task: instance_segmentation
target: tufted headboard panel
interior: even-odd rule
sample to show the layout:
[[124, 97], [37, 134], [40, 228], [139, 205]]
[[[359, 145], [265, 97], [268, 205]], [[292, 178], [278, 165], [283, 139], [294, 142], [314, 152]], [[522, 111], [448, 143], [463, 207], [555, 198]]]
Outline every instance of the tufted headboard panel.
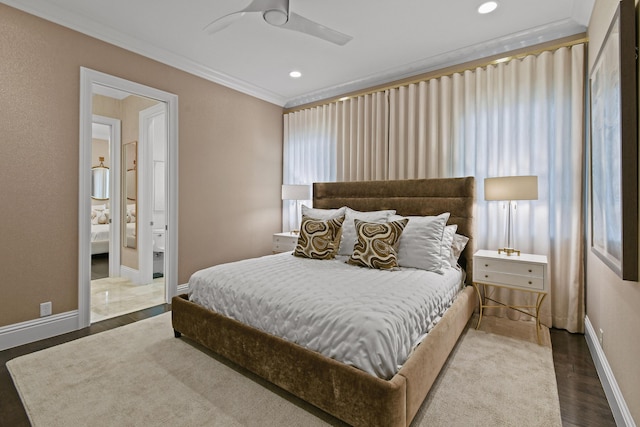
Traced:
[[469, 241], [461, 257], [460, 263], [466, 270], [467, 284], [472, 282], [472, 256], [475, 250], [473, 234], [474, 228], [475, 193], [475, 177], [465, 177], [463, 178], [448, 178], [403, 180], [313, 183], [313, 207], [326, 209], [347, 206], [358, 211], [367, 211], [387, 209], [395, 209], [399, 215], [416, 215], [420, 216], [437, 215], [447, 211], [451, 214], [448, 224], [458, 224], [457, 233], [467, 236]]

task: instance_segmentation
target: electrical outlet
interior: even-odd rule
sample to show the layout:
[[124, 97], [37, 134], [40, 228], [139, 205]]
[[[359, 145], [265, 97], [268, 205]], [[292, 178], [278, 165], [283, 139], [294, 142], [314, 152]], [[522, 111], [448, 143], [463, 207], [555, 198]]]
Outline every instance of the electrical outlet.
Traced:
[[40, 317], [48, 316], [52, 314], [52, 303], [50, 302], [45, 302], [40, 304]]
[[601, 347], [603, 344], [603, 336], [604, 334], [603, 329], [600, 328], [599, 330], [598, 339]]

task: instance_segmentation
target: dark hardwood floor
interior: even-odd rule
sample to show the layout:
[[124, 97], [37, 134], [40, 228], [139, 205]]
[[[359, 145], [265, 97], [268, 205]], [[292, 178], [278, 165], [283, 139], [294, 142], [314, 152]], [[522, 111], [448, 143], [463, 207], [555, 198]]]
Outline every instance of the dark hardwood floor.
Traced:
[[94, 280], [109, 277], [109, 253], [99, 254], [92, 255], [91, 260], [91, 280]]
[[[551, 334], [554, 361], [563, 426], [568, 427], [578, 426], [583, 427], [595, 426], [599, 427], [616, 426], [596, 371], [584, 335], [572, 334], [562, 330], [552, 329]], [[88, 328], [0, 352], [0, 427], [26, 427], [30, 425], [19, 396], [14, 386], [6, 366], [8, 360], [82, 337], [100, 332], [160, 314], [170, 310], [170, 305], [166, 304], [96, 323]]]
[[553, 350], [553, 356], [562, 417], [564, 427], [578, 426], [583, 427], [597, 427], [616, 426], [612, 413], [600, 381], [584, 335], [580, 334], [571, 334], [564, 330], [552, 329], [550, 331]]

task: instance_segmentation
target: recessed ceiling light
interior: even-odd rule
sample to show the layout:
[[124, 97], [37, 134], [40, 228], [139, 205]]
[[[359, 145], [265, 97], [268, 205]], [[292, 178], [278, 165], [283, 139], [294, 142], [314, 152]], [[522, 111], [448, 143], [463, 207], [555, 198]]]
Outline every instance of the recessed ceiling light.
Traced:
[[302, 76], [301, 72], [297, 71], [294, 70], [289, 73], [289, 76], [293, 78], [298, 78]]
[[498, 7], [498, 3], [495, 1], [489, 1], [482, 4], [478, 7], [478, 13], [483, 14], [487, 14], [492, 12]]

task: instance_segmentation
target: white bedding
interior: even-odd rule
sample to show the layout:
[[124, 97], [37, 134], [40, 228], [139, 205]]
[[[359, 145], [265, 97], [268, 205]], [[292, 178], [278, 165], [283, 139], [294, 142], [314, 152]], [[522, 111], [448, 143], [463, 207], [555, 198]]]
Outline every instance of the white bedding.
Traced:
[[109, 241], [109, 230], [110, 224], [91, 224], [91, 242], [105, 241]]
[[[91, 242], [104, 241], [109, 241], [109, 232], [110, 224], [91, 224]], [[127, 236], [135, 236], [135, 224], [127, 223], [126, 226], [127, 232]]]
[[385, 379], [391, 378], [406, 360], [413, 348], [437, 322], [463, 286], [463, 272], [451, 267], [441, 274], [410, 268], [403, 268], [393, 271], [374, 270], [345, 264], [343, 257], [328, 261], [306, 259], [284, 253], [215, 266], [194, 273], [190, 279], [190, 300], [212, 310], [340, 361]]

